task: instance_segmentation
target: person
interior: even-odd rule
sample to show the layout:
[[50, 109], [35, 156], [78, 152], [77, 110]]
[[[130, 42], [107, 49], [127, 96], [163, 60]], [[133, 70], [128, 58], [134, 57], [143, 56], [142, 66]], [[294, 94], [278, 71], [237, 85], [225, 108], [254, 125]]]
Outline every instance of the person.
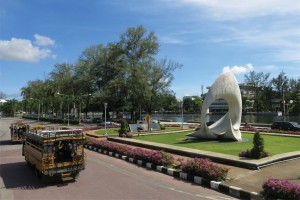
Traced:
[[18, 139], [21, 139], [23, 136], [23, 131], [22, 127], [19, 127], [17, 132], [18, 136]]

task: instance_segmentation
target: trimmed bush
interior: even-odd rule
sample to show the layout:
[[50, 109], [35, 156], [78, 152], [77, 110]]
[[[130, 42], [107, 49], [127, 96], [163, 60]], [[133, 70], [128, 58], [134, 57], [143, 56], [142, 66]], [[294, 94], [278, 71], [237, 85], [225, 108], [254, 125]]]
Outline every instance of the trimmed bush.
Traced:
[[289, 180], [282, 181], [280, 180], [275, 179], [271, 177], [265, 182], [264, 182], [262, 186], [263, 190], [262, 195], [263, 195], [265, 199], [291, 199], [300, 200], [300, 185], [291, 183]]
[[118, 131], [120, 137], [127, 137], [127, 133], [129, 129], [128, 128], [128, 124], [125, 120], [121, 120], [121, 126], [119, 130]]
[[264, 141], [259, 132], [260, 131], [256, 131], [253, 138], [253, 148], [250, 150], [244, 150], [239, 153], [239, 156], [242, 157], [258, 159], [266, 157], [268, 157], [268, 153], [264, 151]]
[[197, 158], [195, 158], [191, 160], [188, 160], [184, 163], [182, 164], [181, 169], [182, 171], [193, 175], [198, 176], [211, 180], [222, 181], [226, 180], [226, 179], [229, 169], [224, 167], [219, 166], [215, 163], [214, 163], [207, 159]]
[[251, 150], [252, 157], [256, 159], [262, 158], [264, 150], [264, 141], [259, 132], [260, 131], [256, 131], [255, 135], [254, 133], [253, 144], [253, 148]]

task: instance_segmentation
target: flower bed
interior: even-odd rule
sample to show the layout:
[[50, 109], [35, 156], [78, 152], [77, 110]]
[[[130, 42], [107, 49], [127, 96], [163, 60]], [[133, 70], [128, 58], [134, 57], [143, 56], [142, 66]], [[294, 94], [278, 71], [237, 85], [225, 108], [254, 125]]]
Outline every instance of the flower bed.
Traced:
[[[247, 149], [246, 150], [242, 150], [239, 154], [239, 157], [252, 158], [250, 159], [254, 158], [253, 153], [252, 154], [251, 150]], [[263, 151], [262, 153], [261, 151], [261, 156], [260, 158], [268, 157], [269, 156], [268, 152]]]
[[99, 140], [92, 138], [88, 138], [87, 144], [91, 146], [91, 149], [98, 148], [102, 149], [130, 157], [139, 160], [143, 160], [143, 161], [166, 167], [171, 167], [176, 169], [180, 169], [184, 172], [189, 174], [194, 175], [200, 176], [209, 180], [220, 181], [225, 180], [228, 172], [228, 169], [217, 165], [217, 164], [205, 159], [196, 158], [191, 160], [184, 161], [183, 159], [176, 159], [170, 154], [163, 151], [150, 150], [139, 148], [134, 148], [114, 142], [106, 140]]
[[282, 180], [277, 180], [271, 177], [263, 184], [263, 190], [262, 195], [267, 199], [291, 199], [300, 200], [300, 185], [291, 183], [289, 180], [281, 181]]
[[256, 131], [268, 133], [272, 133], [285, 134], [296, 135], [300, 135], [300, 131], [287, 131], [279, 130], [268, 128], [252, 127], [240, 127], [240, 128], [241, 131], [245, 131], [256, 132]]
[[222, 181], [226, 180], [226, 177], [229, 170], [228, 168], [218, 166], [216, 163], [211, 162], [207, 159], [197, 158], [196, 158], [187, 161], [181, 165], [181, 170], [192, 175], [194, 175], [209, 179], [211, 180]]

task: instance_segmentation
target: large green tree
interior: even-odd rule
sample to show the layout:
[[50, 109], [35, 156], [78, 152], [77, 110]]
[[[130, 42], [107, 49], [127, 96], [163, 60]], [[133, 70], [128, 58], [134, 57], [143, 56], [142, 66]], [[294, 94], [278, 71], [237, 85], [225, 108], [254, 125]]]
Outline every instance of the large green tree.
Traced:
[[286, 113], [285, 98], [285, 97], [287, 94], [289, 85], [288, 84], [288, 78], [284, 72], [283, 71], [275, 78], [273, 78], [271, 82], [274, 89], [277, 95], [276, 96], [276, 97], [282, 99], [281, 110], [283, 110], [284, 114]]
[[263, 110], [263, 109], [267, 110], [271, 110], [271, 101], [270, 94], [267, 93], [270, 93], [270, 80], [269, 82], [270, 73], [268, 73], [264, 74], [263, 72], [257, 73], [254, 71], [250, 71], [249, 74], [245, 74], [244, 78], [244, 82], [247, 84], [247, 89], [251, 91], [254, 91], [255, 111], [258, 112]]
[[151, 115], [154, 107], [158, 104], [160, 95], [168, 91], [171, 83], [174, 78], [172, 72], [182, 65], [166, 59], [158, 60], [154, 57], [158, 53], [159, 47], [157, 38], [153, 32], [147, 33], [147, 31], [142, 25], [135, 28], [133, 27], [128, 29], [125, 33], [121, 35], [120, 41], [118, 45], [122, 52], [121, 57], [123, 61], [122, 64], [126, 66], [127, 72], [124, 77], [125, 79], [126, 85], [129, 89], [128, 96], [132, 104], [131, 108], [132, 112], [140, 105], [145, 112]]
[[[75, 64], [70, 64], [64, 63], [55, 65], [53, 70], [49, 73], [49, 77], [44, 81], [29, 81], [26, 87], [22, 87], [22, 95], [25, 100], [32, 99], [38, 99], [43, 102], [44, 112], [46, 112], [50, 107], [54, 107], [53, 112], [66, 113], [66, 104], [71, 104], [72, 108], [84, 106], [86, 114], [89, 111], [104, 111], [103, 102], [108, 103], [108, 111], [114, 111], [118, 112], [127, 111], [131, 111], [132, 115], [141, 108], [151, 115], [153, 109], [160, 107], [162, 103], [161, 98], [163, 98], [168, 94], [172, 94], [169, 88], [173, 79], [173, 71], [182, 66], [181, 65], [165, 58], [160, 60], [155, 57], [159, 50], [159, 44], [154, 32], [149, 32], [142, 26], [138, 26], [129, 28], [121, 35], [119, 41], [109, 43], [106, 45], [94, 45], [84, 50]], [[49, 100], [44, 102], [44, 98]]]

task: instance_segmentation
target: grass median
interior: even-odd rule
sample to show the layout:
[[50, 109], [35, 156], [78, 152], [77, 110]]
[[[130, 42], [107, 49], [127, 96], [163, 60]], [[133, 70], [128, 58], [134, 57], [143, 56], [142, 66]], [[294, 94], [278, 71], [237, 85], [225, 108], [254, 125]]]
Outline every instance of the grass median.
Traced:
[[[156, 135], [151, 135], [135, 137], [134, 139], [165, 144], [195, 149], [208, 151], [222, 153], [237, 156], [242, 150], [251, 149], [253, 146], [253, 139], [254, 133], [242, 133], [243, 142], [222, 141], [224, 142], [201, 140], [190, 140], [190, 137], [186, 136], [189, 132], [179, 132], [175, 133]], [[290, 152], [296, 151], [300, 151], [300, 138], [292, 137], [276, 136], [266, 135], [262, 135], [264, 142], [265, 151], [269, 152], [269, 155], [273, 155]]]

